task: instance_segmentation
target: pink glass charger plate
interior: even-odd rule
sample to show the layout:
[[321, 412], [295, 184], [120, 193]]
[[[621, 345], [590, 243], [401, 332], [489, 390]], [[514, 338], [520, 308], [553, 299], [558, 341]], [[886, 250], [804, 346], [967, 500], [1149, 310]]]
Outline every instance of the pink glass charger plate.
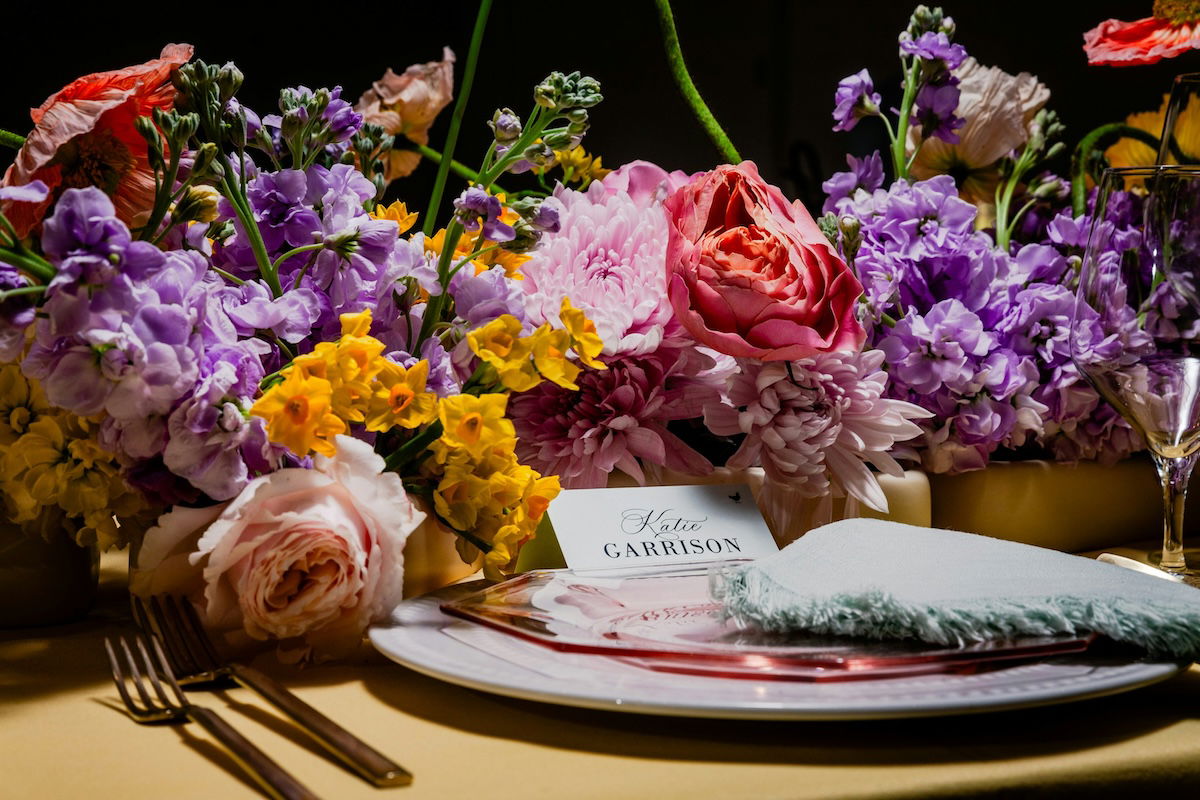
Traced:
[[[498, 695], [559, 705], [659, 715], [768, 721], [797, 720], [853, 720], [955, 715], [1014, 709], [1094, 698], [1131, 690], [1171, 678], [1188, 667], [1184, 663], [1091, 651], [1044, 658], [1001, 661], [972, 672], [939, 671], [929, 674], [895, 675], [868, 674], [865, 679], [849, 681], [775, 680], [726, 676], [721, 669], [714, 674], [693, 675], [684, 670], [667, 672], [636, 663], [638, 656], [618, 657], [558, 649], [447, 614], [441, 609], [479, 591], [479, 585], [458, 585], [402, 602], [386, 621], [369, 629], [370, 642], [385, 656], [410, 669], [442, 681]], [[698, 659], [684, 666], [709, 663]]]
[[885, 641], [802, 633], [769, 633], [722, 618], [720, 605], [710, 598], [707, 568], [634, 574], [579, 573], [568, 570], [533, 571], [440, 605], [444, 612], [559, 651], [615, 657], [645, 669], [694, 675], [762, 680], [845, 681], [946, 672], [967, 673], [995, 662], [1083, 652], [1097, 637], [1031, 637], [950, 647], [916, 641]]

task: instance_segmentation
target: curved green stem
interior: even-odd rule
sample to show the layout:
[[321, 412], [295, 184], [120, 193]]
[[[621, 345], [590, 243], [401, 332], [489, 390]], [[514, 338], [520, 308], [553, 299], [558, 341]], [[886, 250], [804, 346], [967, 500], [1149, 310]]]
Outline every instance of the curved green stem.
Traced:
[[0, 260], [24, 271], [34, 278], [46, 283], [53, 279], [57, 273], [53, 265], [41, 258], [29, 252], [20, 252], [13, 250], [0, 249]]
[[724, 159], [730, 163], [737, 164], [743, 159], [700, 95], [686, 67], [678, 37], [669, 0], [655, 0], [668, 61], [672, 74], [684, 98], [691, 107], [700, 124]]
[[1072, 157], [1071, 176], [1072, 210], [1077, 217], [1086, 212], [1086, 179], [1091, 154], [1108, 146], [1121, 138], [1131, 138], [1148, 145], [1157, 153], [1160, 145], [1160, 139], [1143, 130], [1121, 123], [1110, 123], [1096, 128], [1081, 139]]
[[920, 66], [915, 59], [912, 65], [905, 64], [905, 75], [904, 90], [896, 128], [896, 133], [891, 142], [891, 151], [894, 173], [897, 180], [907, 180], [909, 176], [906, 148], [911, 114], [917, 91]]
[[385, 458], [385, 470], [395, 470], [405, 464], [419, 453], [424, 451], [443, 434], [443, 427], [440, 421], [435, 420], [423, 431], [412, 438], [391, 454]]
[[279, 256], [272, 264], [272, 271], [278, 273], [281, 265], [291, 257], [307, 252], [319, 250], [325, 247], [324, 243], [315, 243], [315, 244], [300, 246], [286, 252]]
[[436, 219], [453, 159], [454, 152], [478, 62], [482, 40], [492, 0], [481, 0], [470, 44], [462, 81], [452, 114], [443, 153], [445, 157], [440, 161], [423, 228], [424, 235], [430, 236], [436, 228]]
[[0, 291], [0, 303], [11, 297], [23, 295], [38, 294], [45, 292], [48, 287], [44, 285], [34, 285], [30, 286], [19, 287], [4, 291]]
[[26, 138], [15, 133], [0, 128], [0, 145], [19, 150], [23, 145]]

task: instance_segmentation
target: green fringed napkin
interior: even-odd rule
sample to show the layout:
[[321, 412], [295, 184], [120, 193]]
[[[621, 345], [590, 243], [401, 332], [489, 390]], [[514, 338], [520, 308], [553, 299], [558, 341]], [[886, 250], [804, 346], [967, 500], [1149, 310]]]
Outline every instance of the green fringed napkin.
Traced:
[[1118, 641], [1140, 645], [1155, 655], [1200, 658], [1200, 590], [1112, 565], [1032, 546], [977, 535], [855, 518], [813, 530], [778, 553], [745, 566], [727, 568], [714, 576], [713, 593], [730, 617], [773, 631], [796, 630], [877, 638], [914, 638], [945, 645], [1029, 635], [1072, 634], [1093, 630]]

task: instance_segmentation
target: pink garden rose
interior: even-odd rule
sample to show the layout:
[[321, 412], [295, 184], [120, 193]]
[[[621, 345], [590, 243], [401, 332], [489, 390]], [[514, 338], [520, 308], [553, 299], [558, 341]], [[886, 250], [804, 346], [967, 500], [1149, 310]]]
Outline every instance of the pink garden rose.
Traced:
[[288, 660], [341, 656], [357, 648], [368, 624], [384, 619], [403, 596], [403, 544], [425, 516], [410, 501], [397, 474], [383, 471], [383, 459], [365, 442], [338, 435], [336, 457], [315, 456], [313, 469], [287, 468], [252, 480], [233, 502], [204, 509], [177, 508], [164, 515], [146, 535], [138, 556], [133, 592], [144, 595], [161, 592], [189, 594], [200, 605], [206, 626], [215, 632], [240, 632], [256, 640], [278, 640], [281, 656]]
[[866, 335], [855, 316], [855, 306], [863, 287], [831, 246], [806, 209], [798, 201], [790, 205], [779, 190], [763, 181], [752, 161], [735, 166], [726, 164], [696, 177], [664, 202], [670, 226], [666, 259], [668, 296], [678, 319], [699, 343], [731, 356], [768, 361], [801, 359], [818, 353], [860, 349]]

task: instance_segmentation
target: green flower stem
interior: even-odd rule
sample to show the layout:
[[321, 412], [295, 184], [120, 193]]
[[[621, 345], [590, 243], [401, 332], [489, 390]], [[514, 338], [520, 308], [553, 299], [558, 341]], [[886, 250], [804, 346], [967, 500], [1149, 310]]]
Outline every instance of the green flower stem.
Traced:
[[279, 256], [274, 262], [270, 268], [277, 274], [283, 263], [292, 257], [307, 252], [318, 251], [326, 246], [322, 243], [315, 243], [315, 244], [300, 246], [286, 252]]
[[156, 193], [155, 202], [148, 219], [146, 223], [139, 232], [139, 239], [157, 241], [156, 234], [159, 226], [167, 214], [174, 191], [174, 185], [178, 175], [179, 161], [179, 151], [175, 148], [171, 154], [169, 164], [163, 175], [163, 180]]
[[0, 291], [0, 302], [4, 301], [11, 297], [23, 295], [38, 294], [45, 292], [47, 288], [45, 285], [35, 285], [31, 286], [18, 287], [10, 290]]
[[691, 107], [700, 124], [714, 144], [724, 160], [735, 165], [743, 160], [737, 150], [699, 93], [686, 67], [677, 33], [669, 0], [655, 0], [668, 61], [673, 77], [685, 100]]
[[438, 263], [439, 282], [443, 288], [442, 293], [428, 299], [422, 319], [422, 324], [416, 341], [412, 346], [411, 352], [418, 352], [424, 341], [432, 334], [435, 327], [441, 320], [448, 297], [449, 277], [450, 265], [458, 242], [464, 231], [462, 224], [455, 219], [450, 224], [446, 230]]
[[23, 145], [26, 138], [15, 133], [0, 128], [0, 145], [19, 150]]
[[483, 36], [491, 6], [493, 0], [481, 0], [470, 44], [462, 81], [452, 114], [443, 153], [445, 157], [440, 161], [423, 228], [424, 235], [430, 236], [436, 228], [436, 220], [447, 180], [453, 160], [453, 156], [478, 62]]
[[491, 552], [492, 545], [477, 537], [469, 532], [451, 528], [455, 534], [464, 539], [485, 554]]
[[1112, 143], [1122, 138], [1131, 138], [1148, 145], [1157, 153], [1160, 143], [1158, 138], [1147, 132], [1123, 123], [1110, 123], [1096, 128], [1081, 139], [1073, 155], [1071, 169], [1071, 187], [1073, 212], [1077, 217], [1085, 213], [1087, 192], [1086, 179], [1090, 159], [1093, 152], [1104, 149]]
[[272, 269], [272, 265], [258, 226], [249, 207], [249, 202], [239, 185], [232, 180], [229, 171], [226, 171], [222, 179], [223, 194], [230, 202], [249, 240], [260, 273], [271, 289], [274, 297], [280, 297], [283, 293], [276, 271]]
[[246, 281], [224, 270], [213, 266], [211, 269], [226, 280], [239, 286], [244, 285]]
[[[450, 171], [462, 178], [476, 183], [480, 183], [480, 173], [455, 160], [450, 159]], [[414, 150], [435, 163], [440, 165], [443, 160], [443, 154], [436, 150], [425, 145], [413, 144], [408, 148]], [[493, 185], [496, 191], [507, 194], [503, 188]]]
[[24, 271], [30, 276], [44, 283], [48, 283], [57, 274], [55, 268], [49, 262], [34, 254], [24, 250], [20, 250], [0, 248], [0, 260]]
[[429, 426], [385, 458], [385, 470], [394, 471], [405, 464], [418, 454], [424, 452], [428, 446], [441, 437], [444, 429], [440, 420], [435, 420]]
[[906, 146], [911, 114], [918, 87], [918, 75], [920, 68], [919, 61], [914, 58], [911, 65], [906, 63], [905, 70], [904, 92], [897, 122], [895, 135], [891, 140], [891, 153], [894, 171], [896, 179], [908, 180], [909, 176], [908, 162], [906, 156]]
[[1033, 166], [1037, 159], [1037, 155], [1027, 144], [1013, 166], [1012, 173], [997, 187], [995, 196], [996, 242], [998, 248], [1004, 251], [1008, 250], [1011, 233], [1015, 224], [1016, 216], [1010, 225], [1009, 212], [1016, 190], [1027, 171]]

